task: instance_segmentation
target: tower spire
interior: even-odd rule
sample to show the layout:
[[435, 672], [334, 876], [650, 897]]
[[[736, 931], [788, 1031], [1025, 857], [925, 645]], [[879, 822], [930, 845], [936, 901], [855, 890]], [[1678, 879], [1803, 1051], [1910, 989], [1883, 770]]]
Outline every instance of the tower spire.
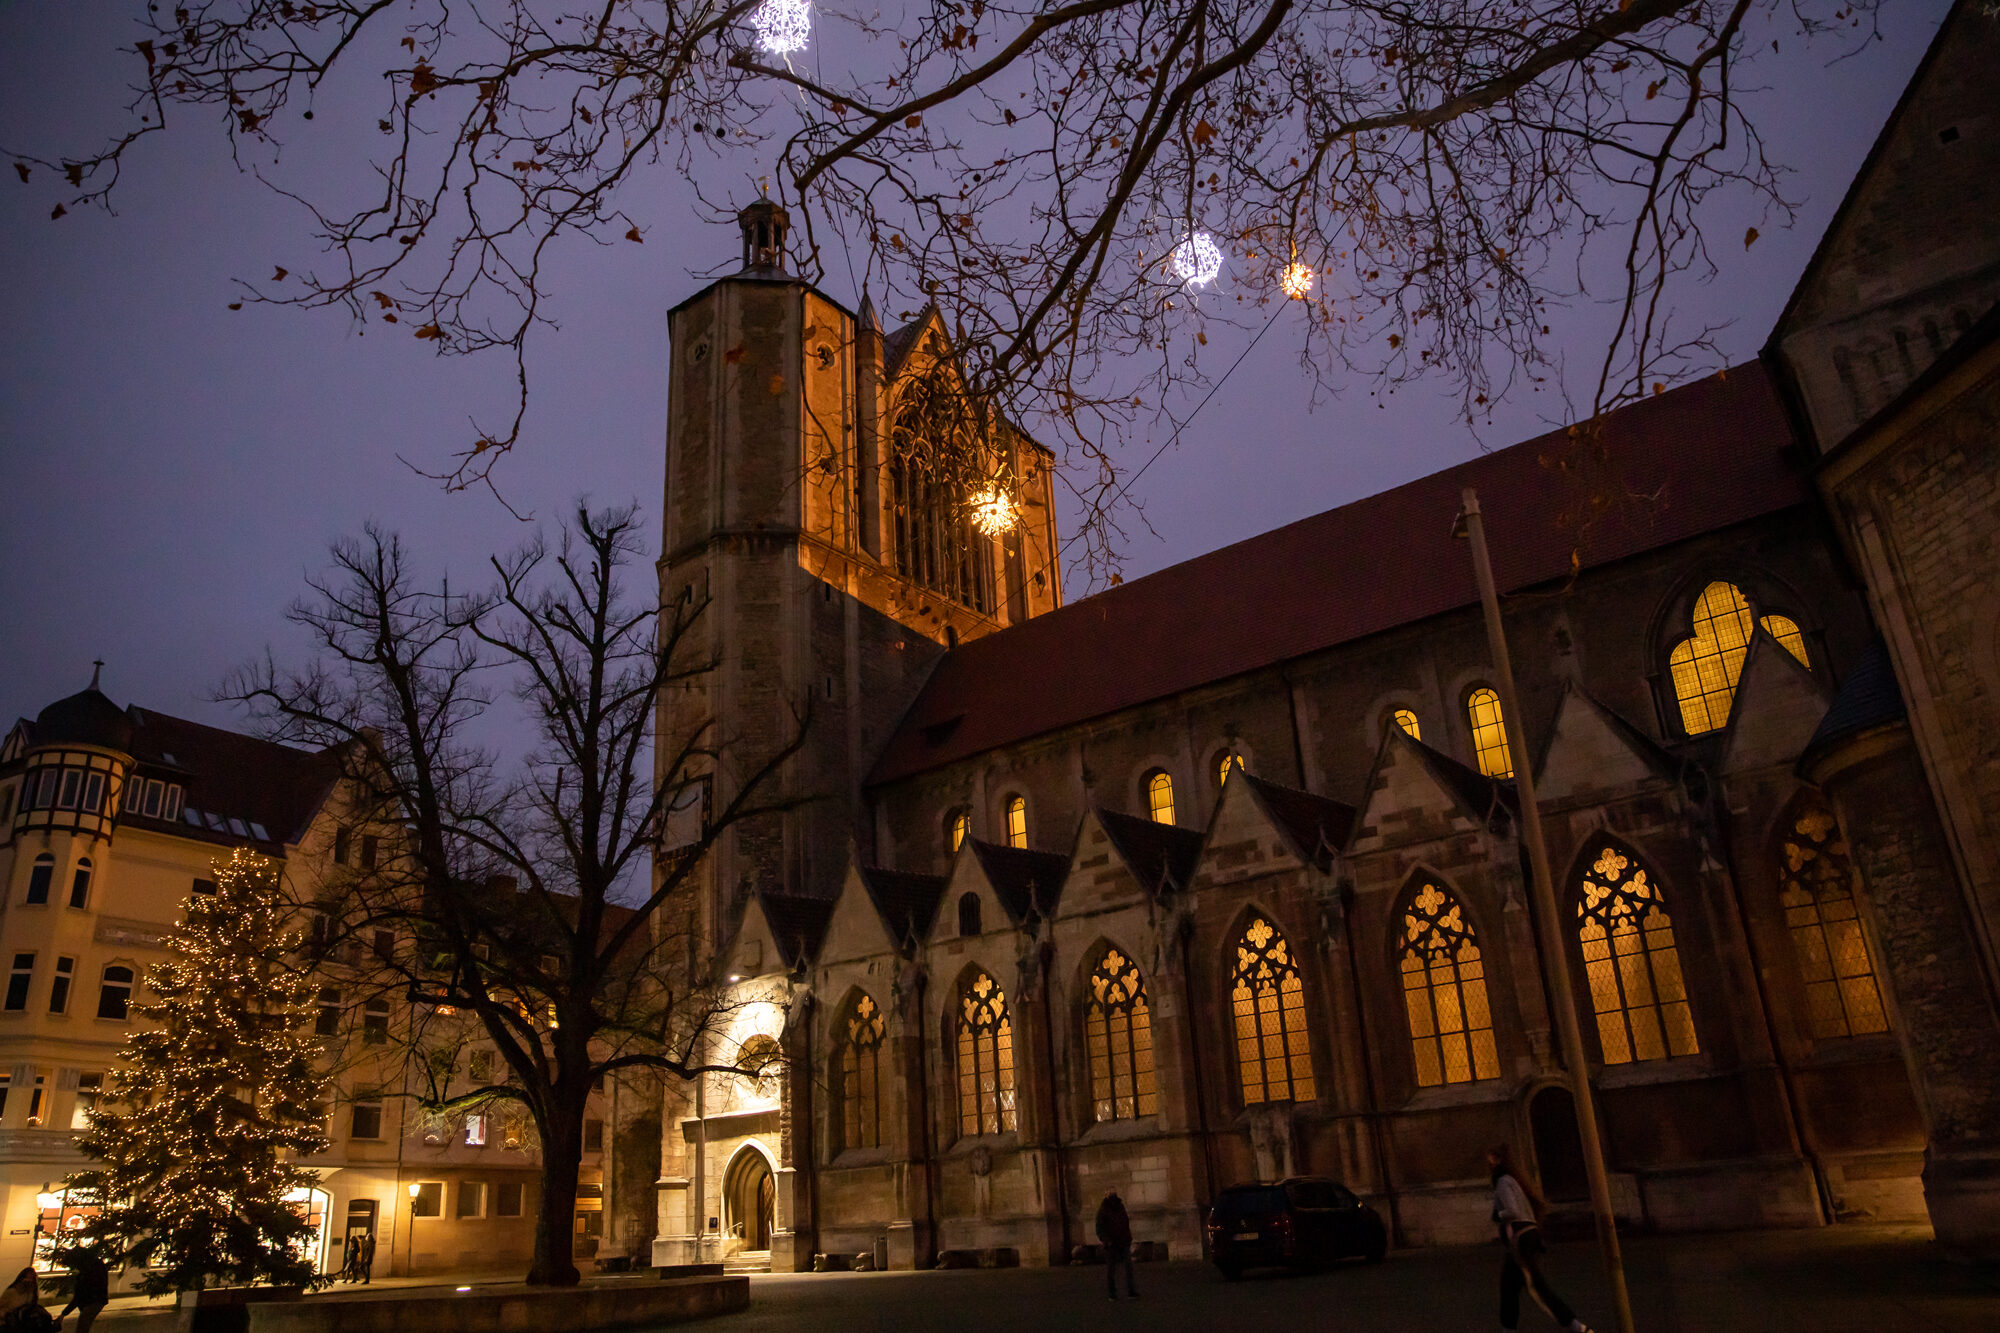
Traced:
[[743, 272], [779, 275], [785, 273], [785, 245], [789, 219], [787, 211], [767, 198], [760, 198], [741, 210], [738, 219], [743, 241]]

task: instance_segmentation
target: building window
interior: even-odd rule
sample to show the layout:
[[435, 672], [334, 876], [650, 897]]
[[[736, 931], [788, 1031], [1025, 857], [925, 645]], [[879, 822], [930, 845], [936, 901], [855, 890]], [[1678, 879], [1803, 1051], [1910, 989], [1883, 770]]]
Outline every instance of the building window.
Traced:
[[80, 858], [73, 875], [69, 904], [70, 908], [82, 909], [87, 907], [93, 867], [89, 857]]
[[103, 969], [96, 1017], [103, 1019], [126, 1020], [134, 981], [134, 971], [130, 967], [114, 964]]
[[25, 1011], [31, 986], [34, 965], [36, 954], [32, 952], [14, 953], [5, 995], [4, 1009], [9, 1012]]
[[583, 1128], [583, 1151], [591, 1153], [602, 1153], [604, 1149], [604, 1120], [596, 1118], [586, 1119]]
[[492, 1073], [493, 1052], [486, 1049], [475, 1049], [468, 1054], [468, 1075], [474, 1082], [484, 1084], [490, 1081]]
[[485, 1217], [486, 1185], [482, 1182], [460, 1182], [457, 1192], [456, 1216], [461, 1219], [476, 1219]]
[[64, 768], [61, 775], [60, 794], [57, 801], [58, 808], [65, 810], [72, 810], [77, 808], [82, 773], [80, 769]]
[[359, 1100], [353, 1104], [350, 1127], [350, 1138], [357, 1140], [381, 1140], [383, 1132], [383, 1103], [378, 1100]]
[[28, 1126], [38, 1128], [43, 1124], [47, 1107], [46, 1077], [38, 1074], [34, 1076], [26, 1122]]
[[1011, 1022], [1003, 989], [989, 976], [982, 972], [976, 973], [961, 994], [958, 1028], [958, 1089], [960, 1132], [966, 1136], [1006, 1132], [1016, 1129], [1014, 1067]]
[[1232, 772], [1241, 771], [1243, 766], [1240, 757], [1231, 750], [1226, 749], [1219, 753], [1216, 763], [1218, 791], [1225, 785]]
[[1171, 825], [1175, 823], [1175, 810], [1172, 778], [1164, 770], [1156, 770], [1146, 779], [1146, 791], [1150, 817], [1154, 822]]
[[363, 1040], [369, 1044], [380, 1044], [388, 1041], [390, 1008], [386, 1000], [370, 1000], [365, 1004], [363, 1014]]
[[483, 1147], [487, 1141], [487, 1115], [484, 1111], [468, 1113], [464, 1122], [464, 1142], [466, 1146]]
[[496, 1183], [494, 1194], [494, 1216], [499, 1217], [521, 1217], [523, 1210], [523, 1184], [518, 1181]]
[[75, 958], [61, 955], [56, 960], [50, 996], [49, 1013], [65, 1014], [75, 967]]
[[71, 1128], [79, 1131], [91, 1128], [91, 1118], [103, 1089], [104, 1074], [100, 1073], [81, 1073], [78, 1079], [78, 1085], [72, 1113]]
[[342, 1007], [342, 994], [338, 988], [323, 987], [318, 990], [314, 1032], [320, 1036], [335, 1036], [339, 1030]]
[[1709, 583], [1698, 598], [1691, 619], [1692, 634], [1678, 643], [1669, 653], [1669, 665], [1685, 732], [1694, 736], [1725, 726], [1755, 623], [1760, 625], [1804, 666], [1811, 667], [1803, 636], [1794, 619], [1769, 614], [1756, 621], [1749, 603], [1739, 588], [1728, 582]]
[[373, 870], [377, 864], [379, 848], [379, 836], [371, 834], [363, 834], [360, 840], [359, 867], [364, 870]]
[[426, 1181], [418, 1184], [416, 1193], [412, 1196], [411, 1213], [414, 1218], [437, 1218], [442, 1215], [445, 1186], [441, 1181]]
[[1436, 884], [1426, 883], [1406, 904], [1398, 952], [1419, 1087], [1427, 1087], [1499, 1077], [1499, 1068], [1480, 948], [1458, 902]]
[[373, 933], [373, 949], [375, 958], [384, 963], [391, 963], [395, 961], [396, 944], [394, 931], [376, 929]]
[[1316, 1096], [1306, 1024], [1302, 980], [1284, 935], [1264, 917], [1254, 916], [1237, 942], [1231, 994], [1238, 1053], [1240, 1084], [1246, 1105], [1266, 1102], [1312, 1100]]
[[105, 774], [100, 771], [90, 771], [85, 778], [81, 807], [86, 812], [95, 814], [102, 812]]
[[1006, 820], [1007, 840], [1009, 847], [1022, 848], [1028, 847], [1028, 830], [1025, 798], [1018, 794], [1009, 799], [1006, 808]]
[[1503, 780], [1512, 777], [1512, 762], [1510, 758], [1505, 724], [1498, 695], [1492, 688], [1479, 687], [1467, 695], [1466, 706], [1471, 729], [1477, 766], [1482, 773], [1491, 778]]
[[352, 831], [346, 826], [336, 828], [333, 844], [332, 859], [336, 865], [347, 865], [352, 851]]
[[1094, 1119], [1100, 1122], [1151, 1116], [1157, 1109], [1149, 1010], [1143, 977], [1135, 963], [1116, 949], [1109, 949], [1089, 976], [1085, 1031], [1091, 1078]]
[[880, 1098], [881, 1084], [881, 1050], [886, 1032], [884, 1021], [872, 998], [864, 994], [858, 997], [838, 1029], [840, 1045], [838, 1102], [840, 1106], [841, 1148], [872, 1148], [881, 1146]]
[[1614, 1064], [1696, 1054], [1699, 1049], [1680, 967], [1673, 925], [1649, 872], [1641, 863], [1613, 846], [1604, 845], [1584, 876], [1577, 908], [1579, 938], [1605, 1063]]
[[982, 933], [982, 907], [980, 898], [976, 892], [967, 892], [961, 896], [957, 904], [958, 924], [958, 933], [960, 937], [973, 937]]
[[946, 816], [946, 834], [949, 853], [955, 855], [963, 844], [969, 831], [969, 818], [965, 810], [954, 810]]
[[1888, 1023], [1854, 893], [1852, 869], [1845, 841], [1830, 810], [1815, 802], [1798, 815], [1784, 841], [1780, 868], [1781, 897], [1805, 988], [1808, 1015], [1815, 1038], [1826, 1039], [1886, 1032]]
[[46, 904], [49, 900], [53, 878], [54, 858], [50, 853], [42, 853], [35, 858], [26, 893], [25, 902], [31, 905]]
[[1411, 709], [1399, 708], [1392, 712], [1390, 720], [1393, 725], [1399, 728], [1413, 740], [1421, 740], [1420, 726], [1416, 715]]
[[985, 469], [978, 466], [979, 449], [963, 397], [948, 376], [938, 372], [913, 381], [904, 388], [891, 431], [890, 464], [896, 568], [900, 575], [983, 614], [994, 609], [992, 542], [972, 525], [969, 501], [972, 485]]
[[191, 883], [191, 894], [195, 896], [203, 896], [214, 897], [217, 892], [217, 885], [214, 880], [203, 878], [194, 878]]

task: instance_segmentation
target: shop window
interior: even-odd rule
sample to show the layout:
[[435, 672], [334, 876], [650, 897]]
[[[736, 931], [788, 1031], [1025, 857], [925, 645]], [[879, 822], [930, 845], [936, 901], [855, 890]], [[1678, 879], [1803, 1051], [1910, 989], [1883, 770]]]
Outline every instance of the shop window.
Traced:
[[1605, 1064], [1617, 1064], [1697, 1054], [1698, 1047], [1672, 923], [1658, 888], [1644, 864], [1615, 847], [1604, 844], [1583, 878], [1577, 909], [1579, 938]]
[[1830, 810], [1813, 801], [1796, 817], [1784, 841], [1780, 867], [1781, 897], [1805, 989], [1807, 1013], [1815, 1038], [1830, 1039], [1888, 1031], [1888, 1021], [1854, 891], [1853, 872], [1845, 840]]
[[957, 905], [958, 933], [960, 937], [967, 938], [979, 935], [982, 931], [982, 903], [977, 893], [969, 891], [961, 896]]
[[1436, 884], [1425, 883], [1404, 908], [1398, 954], [1418, 1084], [1423, 1087], [1496, 1078], [1500, 1073], [1480, 947], [1470, 923], [1465, 920], [1461, 904]]
[[75, 965], [75, 958], [67, 956], [60, 956], [56, 959], [50, 997], [49, 1013], [66, 1014]]
[[1405, 708], [1398, 708], [1391, 715], [1391, 721], [1394, 726], [1398, 727], [1413, 740], [1421, 740], [1420, 726], [1416, 715], [1412, 710]]
[[1147, 994], [1142, 973], [1131, 959], [1115, 948], [1107, 950], [1088, 978], [1085, 1018], [1085, 1036], [1091, 1076], [1093, 1118], [1099, 1122], [1151, 1116], [1158, 1112]]
[[1015, 1081], [1011, 1021], [1004, 990], [988, 975], [980, 971], [971, 978], [959, 997], [957, 1069], [960, 1133], [969, 1136], [1006, 1132], [1016, 1129]]
[[881, 1053], [886, 1031], [884, 1020], [873, 999], [865, 994], [858, 996], [837, 1029], [840, 1043], [838, 1101], [840, 1108], [841, 1148], [872, 1148], [881, 1146]]
[[20, 952], [13, 955], [4, 1001], [4, 1009], [9, 1012], [25, 1011], [31, 986], [36, 953], [31, 952]]
[[499, 1217], [520, 1217], [523, 1212], [524, 1189], [522, 1182], [516, 1181], [498, 1182], [494, 1189], [494, 1216]]
[[1006, 808], [1006, 820], [1007, 842], [1010, 847], [1023, 848], [1028, 847], [1028, 832], [1027, 815], [1025, 798], [1018, 794], [1009, 799]]
[[46, 904], [49, 900], [53, 878], [54, 858], [50, 853], [40, 853], [33, 863], [26, 893], [25, 902], [30, 905]]
[[86, 856], [79, 860], [73, 875], [69, 899], [69, 907], [77, 909], [87, 908], [93, 868], [91, 860]]
[[101, 977], [100, 992], [96, 1016], [101, 1019], [113, 1019], [122, 1021], [127, 1018], [135, 976], [132, 968], [115, 964], [104, 968]]
[[383, 1104], [379, 1099], [357, 1100], [352, 1107], [350, 1127], [350, 1138], [358, 1140], [380, 1140], [383, 1135]]
[[1264, 917], [1253, 917], [1237, 941], [1231, 993], [1241, 1090], [1246, 1105], [1267, 1102], [1312, 1100], [1316, 1095], [1306, 1023], [1302, 978], [1283, 934]]
[[1511, 778], [1512, 768], [1505, 723], [1498, 694], [1492, 688], [1481, 687], [1474, 690], [1467, 696], [1466, 705], [1472, 736], [1477, 766], [1483, 775], [1500, 780]]
[[445, 1187], [442, 1181], [426, 1181], [419, 1183], [415, 1194], [411, 1196], [411, 1213], [414, 1218], [437, 1218], [442, 1216]]
[[1172, 778], [1164, 770], [1156, 770], [1146, 779], [1146, 791], [1150, 817], [1154, 822], [1171, 825], [1175, 823], [1175, 807]]

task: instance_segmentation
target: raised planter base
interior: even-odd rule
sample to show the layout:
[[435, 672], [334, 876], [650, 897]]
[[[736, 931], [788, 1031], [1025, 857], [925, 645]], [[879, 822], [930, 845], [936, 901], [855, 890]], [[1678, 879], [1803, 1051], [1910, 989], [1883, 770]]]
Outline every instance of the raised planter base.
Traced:
[[484, 1285], [468, 1292], [434, 1289], [409, 1289], [367, 1297], [311, 1298], [246, 1306], [247, 1333], [473, 1333], [581, 1333], [673, 1323], [743, 1310], [750, 1304], [748, 1278], [710, 1276], [655, 1281], [649, 1278], [591, 1283], [564, 1289]]

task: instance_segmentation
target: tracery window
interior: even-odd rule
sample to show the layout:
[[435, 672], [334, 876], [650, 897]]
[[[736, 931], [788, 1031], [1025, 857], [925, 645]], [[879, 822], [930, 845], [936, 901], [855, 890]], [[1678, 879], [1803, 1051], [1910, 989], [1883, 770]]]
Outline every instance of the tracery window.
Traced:
[[745, 1081], [743, 1092], [746, 1097], [757, 1100], [776, 1101], [782, 1098], [783, 1051], [779, 1043], [769, 1035], [760, 1034], [752, 1036], [741, 1044], [737, 1057], [737, 1067], [742, 1070]]
[[1150, 817], [1154, 822], [1168, 824], [1175, 823], [1175, 809], [1172, 779], [1164, 770], [1155, 770], [1147, 779], [1147, 794]]
[[1467, 696], [1466, 707], [1471, 728], [1477, 765], [1482, 774], [1495, 779], [1507, 779], [1512, 777], [1512, 766], [1504, 720], [1499, 697], [1493, 689], [1481, 686]]
[[973, 527], [969, 498], [981, 473], [981, 453], [964, 399], [947, 375], [935, 372], [912, 381], [903, 389], [892, 427], [890, 465], [897, 570], [906, 578], [984, 614], [994, 610], [992, 541]]
[[1755, 624], [1759, 624], [1806, 667], [1810, 663], [1803, 636], [1794, 619], [1779, 615], [1766, 615], [1757, 620], [1747, 599], [1736, 585], [1720, 581], [1708, 584], [1696, 602], [1691, 619], [1692, 634], [1670, 650], [1669, 665], [1685, 731], [1693, 736], [1720, 728], [1726, 724]]
[[846, 1148], [872, 1148], [881, 1146], [881, 1051], [886, 1031], [883, 1018], [871, 997], [864, 994], [855, 999], [840, 1027], [840, 1082], [837, 1099], [841, 1109], [841, 1147]]
[[1499, 1077], [1500, 1073], [1481, 953], [1475, 933], [1455, 898], [1434, 883], [1425, 883], [1405, 907], [1398, 953], [1419, 1086], [1426, 1087]]
[[1009, 799], [1006, 806], [1006, 829], [1008, 846], [1018, 848], [1026, 848], [1028, 843], [1026, 804], [1024, 797], [1016, 795]]
[[1015, 1081], [1011, 1021], [1003, 989], [983, 971], [975, 974], [960, 995], [958, 1022], [958, 1091], [960, 1132], [967, 1136], [1005, 1132], [1016, 1129]]
[[1888, 1022], [1854, 894], [1852, 871], [1845, 840], [1831, 812], [1815, 801], [1800, 813], [1785, 837], [1780, 868], [1781, 897], [1805, 988], [1808, 1014], [1816, 1039], [1840, 1038], [1888, 1031]]
[[1412, 710], [1405, 708], [1398, 708], [1391, 715], [1391, 721], [1413, 740], [1421, 740], [1420, 726], [1416, 715]]
[[1658, 888], [1643, 864], [1607, 843], [1584, 875], [1578, 908], [1578, 933], [1605, 1063], [1614, 1064], [1696, 1054], [1698, 1048], [1671, 920]]
[[1085, 1030], [1091, 1077], [1094, 1120], [1101, 1122], [1155, 1115], [1157, 1107], [1148, 1000], [1142, 973], [1131, 959], [1115, 948], [1109, 949], [1089, 976]]
[[1285, 936], [1263, 916], [1255, 916], [1237, 942], [1231, 994], [1242, 1092], [1246, 1105], [1272, 1101], [1307, 1101], [1316, 1096], [1306, 1027], [1302, 980]]
[[1219, 756], [1217, 762], [1217, 788], [1224, 786], [1232, 772], [1241, 771], [1243, 767], [1240, 756], [1229, 750], [1224, 750]]

